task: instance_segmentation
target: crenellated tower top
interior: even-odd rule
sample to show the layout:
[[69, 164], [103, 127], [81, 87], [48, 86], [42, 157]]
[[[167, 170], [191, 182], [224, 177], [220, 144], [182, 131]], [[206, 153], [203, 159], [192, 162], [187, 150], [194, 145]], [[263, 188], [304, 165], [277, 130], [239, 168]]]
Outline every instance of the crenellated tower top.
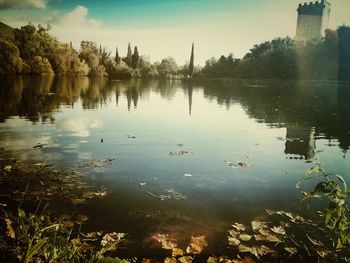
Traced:
[[298, 19], [297, 28], [296, 39], [299, 40], [305, 41], [321, 37], [324, 33], [324, 30], [328, 28], [330, 14], [331, 6], [330, 2], [326, 0], [322, 0], [320, 1], [310, 2], [299, 4], [297, 11], [298, 11]]

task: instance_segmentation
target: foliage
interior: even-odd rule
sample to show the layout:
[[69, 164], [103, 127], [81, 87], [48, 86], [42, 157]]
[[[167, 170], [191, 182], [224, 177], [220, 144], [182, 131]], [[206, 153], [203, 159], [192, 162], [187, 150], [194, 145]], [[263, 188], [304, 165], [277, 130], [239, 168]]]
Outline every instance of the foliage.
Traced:
[[41, 75], [46, 74], [53, 74], [53, 71], [50, 63], [47, 58], [44, 58], [40, 56], [35, 56], [30, 62], [30, 68], [32, 73], [35, 74]]
[[171, 77], [172, 75], [176, 75], [178, 70], [178, 66], [177, 66], [176, 62], [173, 57], [167, 57], [169, 58], [164, 58], [160, 63], [156, 63], [155, 66], [158, 72], [159, 76], [163, 78], [167, 77]]
[[125, 234], [121, 233], [110, 233], [103, 236], [99, 233], [78, 234], [78, 236], [73, 235], [73, 228], [66, 228], [63, 224], [51, 222], [49, 218], [45, 215], [27, 214], [19, 208], [16, 216], [8, 212], [2, 211], [0, 222], [0, 231], [2, 232], [0, 238], [0, 247], [1, 253], [0, 260], [6, 260], [6, 262], [14, 262], [19, 261], [24, 263], [33, 262], [121, 262], [123, 263], [128, 261], [105, 256], [107, 252], [116, 250], [118, 244], [122, 241]]
[[321, 178], [321, 180], [311, 192], [305, 192], [303, 200], [316, 197], [323, 196], [327, 198], [329, 202], [325, 215], [325, 226], [333, 232], [333, 244], [336, 249], [350, 248], [350, 217], [349, 210], [347, 203], [350, 193], [346, 183], [343, 177], [339, 175], [326, 172], [322, 163], [318, 159], [313, 166], [306, 171], [303, 179], [297, 183], [297, 187], [299, 187], [307, 180]]
[[194, 67], [194, 44], [193, 42], [192, 47], [190, 61], [188, 72], [188, 73], [191, 77], [193, 75]]
[[1, 49], [0, 58], [0, 73], [20, 73], [22, 70], [23, 61], [20, 57], [20, 54], [18, 48], [12, 43], [11, 42], [0, 37], [0, 51]]
[[133, 55], [132, 56], [132, 68], [136, 69], [138, 65], [140, 57], [139, 58], [139, 54], [138, 51], [137, 46], [135, 46]]

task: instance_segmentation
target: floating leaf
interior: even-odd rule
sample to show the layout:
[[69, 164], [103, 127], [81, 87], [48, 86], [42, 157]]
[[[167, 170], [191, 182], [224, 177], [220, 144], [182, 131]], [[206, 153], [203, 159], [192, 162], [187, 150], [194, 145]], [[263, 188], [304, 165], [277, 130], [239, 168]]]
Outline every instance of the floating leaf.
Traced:
[[192, 174], [186, 173], [183, 175], [186, 177], [192, 177]]
[[14, 239], [15, 239], [15, 233], [12, 227], [12, 223], [10, 219], [9, 218], [5, 218], [6, 224], [7, 229], [6, 232], [7, 237]]
[[231, 226], [234, 228], [238, 231], [245, 231], [246, 227], [242, 224], [236, 223]]
[[244, 241], [248, 241], [253, 237], [247, 234], [240, 234], [239, 237], [240, 240]]
[[196, 237], [191, 237], [190, 243], [186, 249], [187, 254], [188, 253], [197, 254], [201, 253], [203, 249], [207, 246], [208, 246], [208, 244], [205, 238], [205, 236], [200, 236]]
[[295, 247], [285, 247], [284, 249], [289, 253], [292, 255], [296, 255], [298, 252], [297, 248]]
[[142, 182], [138, 184], [141, 186], [141, 187], [146, 185], [146, 183], [144, 182]]
[[285, 229], [281, 226], [276, 227], [276, 226], [270, 229], [272, 230], [272, 231], [277, 234], [284, 235], [286, 234]]

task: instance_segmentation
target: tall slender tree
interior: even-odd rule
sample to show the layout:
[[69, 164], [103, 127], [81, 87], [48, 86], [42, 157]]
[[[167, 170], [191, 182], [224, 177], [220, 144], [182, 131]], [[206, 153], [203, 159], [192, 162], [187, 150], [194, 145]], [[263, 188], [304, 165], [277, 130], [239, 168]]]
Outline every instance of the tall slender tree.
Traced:
[[117, 65], [120, 64], [121, 60], [120, 55], [119, 57], [118, 47], [116, 47], [115, 60], [115, 61]]
[[139, 55], [138, 51], [137, 46], [135, 46], [133, 55], [132, 56], [132, 66], [134, 69], [137, 68], [139, 61]]
[[191, 76], [193, 75], [194, 67], [194, 43], [192, 43], [192, 47], [190, 60], [189, 69], [189, 75]]
[[125, 61], [128, 66], [132, 66], [132, 51], [130, 43], [128, 45], [128, 49], [127, 56]]

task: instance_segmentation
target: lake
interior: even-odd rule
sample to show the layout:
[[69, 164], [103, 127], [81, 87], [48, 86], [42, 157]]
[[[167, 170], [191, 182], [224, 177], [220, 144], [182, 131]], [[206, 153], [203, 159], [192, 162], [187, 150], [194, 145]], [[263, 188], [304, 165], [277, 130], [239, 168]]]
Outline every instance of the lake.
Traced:
[[208, 80], [194, 81], [168, 80], [164, 81], [148, 80], [117, 81], [99, 78], [8, 77], [1, 79], [0, 98], [0, 153], [10, 155], [21, 160], [46, 162], [61, 166], [77, 166], [93, 159], [116, 158], [112, 165], [87, 169], [87, 180], [108, 190], [107, 198], [92, 201], [86, 206], [68, 207], [60, 206], [56, 209], [85, 212], [91, 219], [83, 226], [88, 229], [103, 229], [128, 233], [132, 255], [154, 252], [149, 236], [158, 233], [166, 233], [183, 242], [196, 235], [207, 235], [210, 252], [224, 251], [227, 246], [225, 236], [231, 225], [236, 222], [247, 223], [254, 219], [264, 219], [265, 209], [291, 211], [310, 216], [320, 203], [300, 203], [301, 191], [310, 190], [313, 184], [306, 185], [303, 189], [296, 189], [295, 185], [303, 176], [311, 161], [318, 157], [328, 171], [342, 175], [350, 183], [350, 165], [348, 151], [350, 144], [350, 83], [303, 81], [258, 81]]

